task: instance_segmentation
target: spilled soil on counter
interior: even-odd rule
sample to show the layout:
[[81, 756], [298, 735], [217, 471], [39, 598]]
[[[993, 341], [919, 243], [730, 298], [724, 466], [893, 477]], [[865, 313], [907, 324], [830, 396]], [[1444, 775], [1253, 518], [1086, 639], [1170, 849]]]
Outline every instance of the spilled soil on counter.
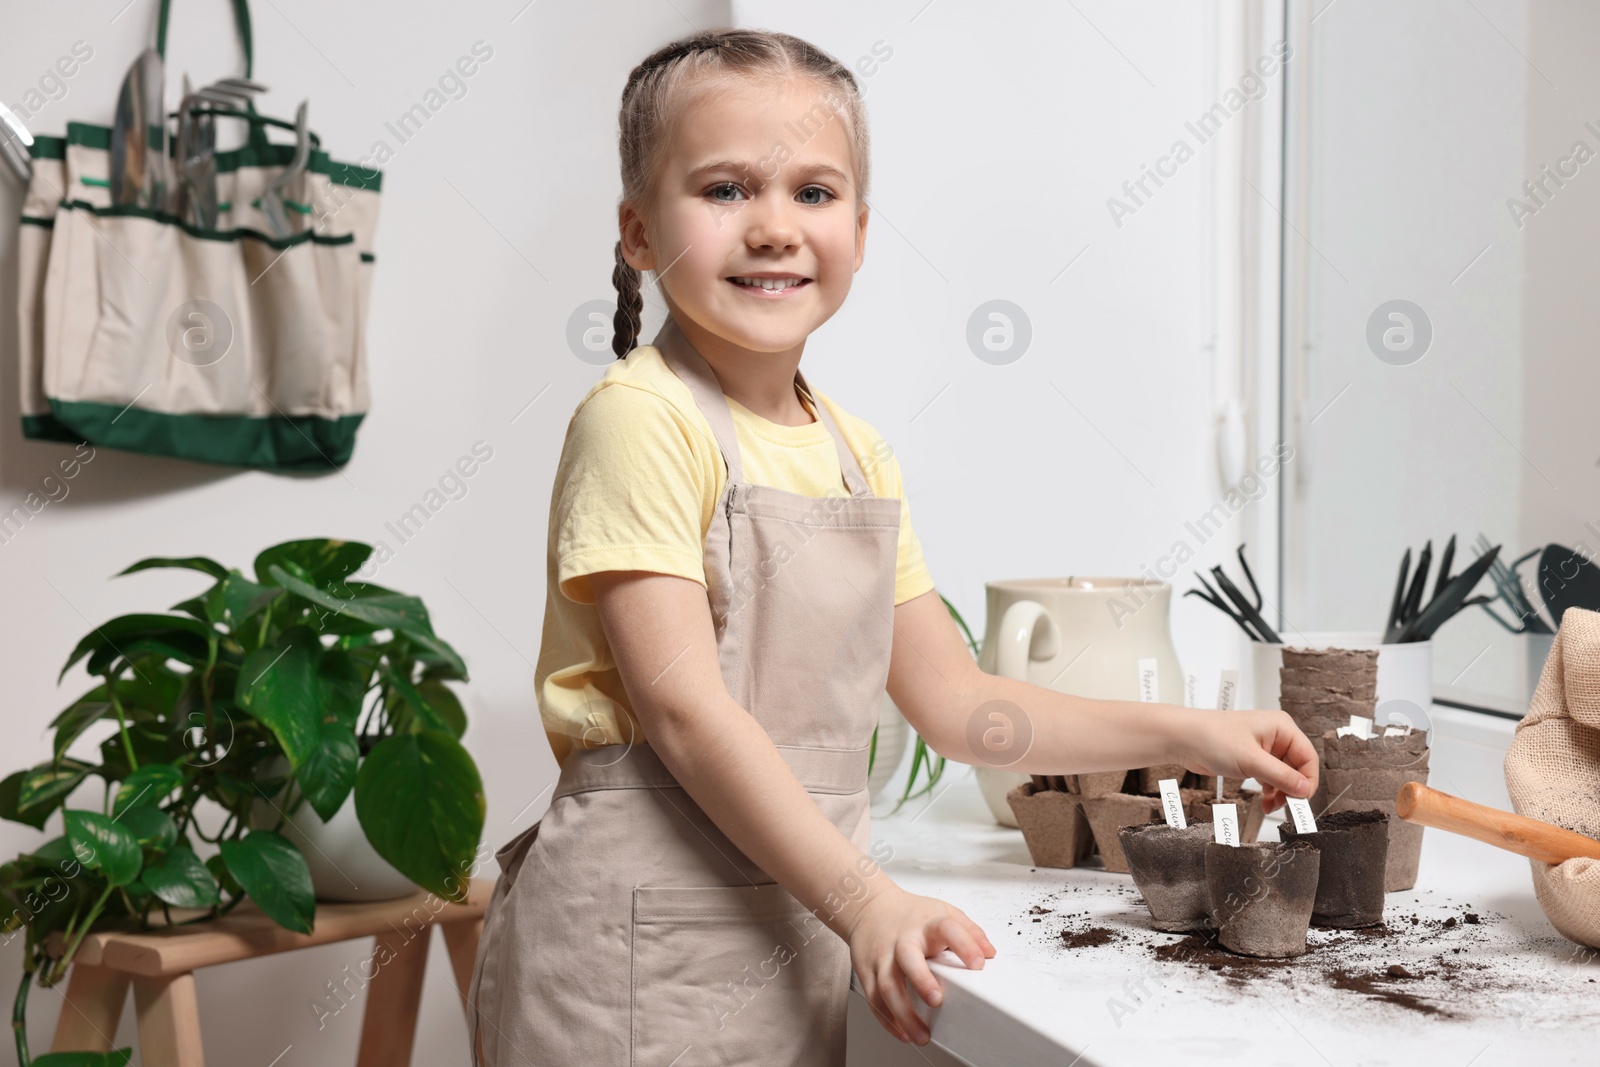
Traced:
[[[1503, 923], [1505, 916], [1469, 903], [1408, 903], [1388, 906], [1383, 924], [1355, 929], [1311, 929], [1306, 955], [1278, 960], [1237, 955], [1220, 946], [1213, 931], [1175, 934], [1154, 931], [1138, 891], [1131, 886], [1069, 882], [1008, 926], [1034, 946], [1070, 959], [1092, 953], [1117, 953], [1131, 968], [1166, 985], [1169, 977], [1185, 978], [1173, 986], [1178, 992], [1214, 990], [1233, 999], [1246, 990], [1271, 996], [1288, 989], [1325, 1003], [1331, 990], [1352, 1008], [1369, 1013], [1376, 1004], [1416, 1018], [1465, 1019], [1512, 1017], [1522, 1025], [1539, 1021], [1552, 1011], [1555, 996], [1600, 1000], [1600, 985], [1588, 990], [1600, 975], [1595, 953], [1556, 937], [1530, 939]], [[1107, 896], [1121, 905], [1106, 910]], [[1096, 908], [1081, 907], [1092, 898]]]

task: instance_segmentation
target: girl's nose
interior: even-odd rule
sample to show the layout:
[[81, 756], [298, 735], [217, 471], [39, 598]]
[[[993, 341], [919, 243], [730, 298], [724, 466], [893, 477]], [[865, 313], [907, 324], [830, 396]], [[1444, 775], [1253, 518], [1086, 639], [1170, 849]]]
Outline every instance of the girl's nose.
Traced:
[[801, 232], [796, 212], [798, 206], [777, 199], [757, 196], [750, 204], [745, 214], [747, 227], [746, 240], [752, 247], [765, 248], [786, 248], [798, 244]]

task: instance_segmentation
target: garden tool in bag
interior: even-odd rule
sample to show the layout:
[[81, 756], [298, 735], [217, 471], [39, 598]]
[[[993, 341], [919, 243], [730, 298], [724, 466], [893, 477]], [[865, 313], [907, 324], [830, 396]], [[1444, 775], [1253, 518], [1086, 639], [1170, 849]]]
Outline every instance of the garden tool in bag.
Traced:
[[[161, 0], [156, 47], [137, 58], [119, 100], [113, 128], [70, 121], [64, 137], [34, 137], [19, 243], [20, 404], [24, 436], [271, 470], [313, 470], [344, 465], [370, 401], [365, 339], [381, 174], [372, 168], [332, 160], [308, 126], [305, 104], [292, 123], [258, 114], [254, 105], [253, 48], [247, 0], [231, 0], [245, 60], [244, 78], [226, 78], [199, 90], [186, 88], [175, 112], [163, 101], [165, 52], [170, 0]], [[217, 150], [214, 135], [222, 123], [243, 123], [244, 141], [238, 148]], [[269, 126], [293, 134], [293, 144], [268, 139]]]

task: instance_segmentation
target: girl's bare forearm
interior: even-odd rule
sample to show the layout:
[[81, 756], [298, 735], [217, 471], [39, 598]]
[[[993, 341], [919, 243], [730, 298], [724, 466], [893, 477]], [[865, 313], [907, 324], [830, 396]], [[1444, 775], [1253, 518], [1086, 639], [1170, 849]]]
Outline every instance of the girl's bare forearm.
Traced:
[[755, 718], [730, 700], [713, 708], [658, 720], [649, 740], [652, 746], [690, 796], [735, 845], [837, 934], [844, 938], [866, 899], [898, 888], [881, 869], [832, 823], [809, 795]]
[[949, 758], [976, 766], [998, 766], [1024, 774], [1074, 774], [1142, 767], [1164, 762], [1179, 762], [1184, 758], [1185, 718], [1206, 714], [1201, 710], [1166, 704], [1103, 700], [1062, 693], [1013, 678], [996, 676], [974, 669], [961, 697], [953, 701], [937, 752]]

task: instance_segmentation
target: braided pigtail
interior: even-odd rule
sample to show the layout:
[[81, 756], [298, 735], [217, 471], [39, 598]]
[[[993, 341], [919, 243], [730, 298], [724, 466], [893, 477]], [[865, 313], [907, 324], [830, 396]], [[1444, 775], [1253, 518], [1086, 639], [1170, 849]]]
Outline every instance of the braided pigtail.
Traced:
[[614, 334], [612, 346], [617, 358], [624, 358], [636, 345], [642, 326], [643, 301], [640, 292], [640, 273], [624, 260], [620, 239], [615, 246], [615, 264], [611, 280], [617, 292], [617, 307], [613, 321]]

